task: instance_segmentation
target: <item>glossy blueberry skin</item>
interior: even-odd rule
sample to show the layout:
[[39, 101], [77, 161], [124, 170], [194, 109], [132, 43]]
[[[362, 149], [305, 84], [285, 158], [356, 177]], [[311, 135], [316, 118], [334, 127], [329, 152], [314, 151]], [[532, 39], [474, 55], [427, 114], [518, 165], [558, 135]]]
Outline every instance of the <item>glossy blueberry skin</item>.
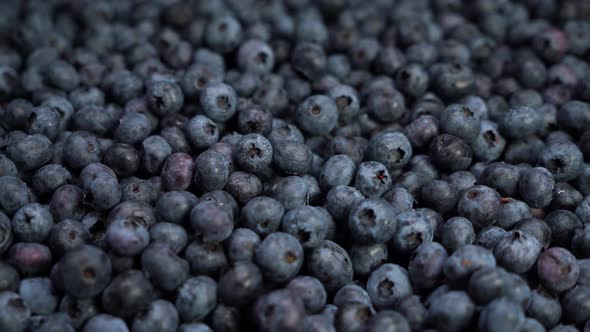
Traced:
[[274, 144], [276, 142], [286, 140], [294, 141], [299, 142], [304, 142], [304, 138], [301, 132], [298, 127], [290, 123], [288, 123], [280, 119], [274, 118], [272, 120], [272, 129], [268, 136], [269, 141]]
[[192, 228], [205, 242], [214, 242], [218, 243], [223, 241], [230, 236], [234, 226], [233, 217], [232, 212], [219, 206], [215, 202], [209, 201], [201, 201], [193, 207], [190, 213], [189, 221]]
[[115, 316], [112, 316], [108, 314], [97, 314], [88, 320], [84, 326], [82, 332], [98, 332], [107, 329], [114, 332], [128, 332], [129, 330], [124, 320]]
[[448, 256], [447, 252], [443, 246], [436, 242], [429, 242], [421, 245], [416, 249], [410, 260], [408, 267], [408, 276], [414, 287], [420, 289], [430, 289], [439, 284], [443, 277], [443, 268]]
[[260, 269], [253, 263], [249, 261], [239, 261], [231, 264], [221, 276], [219, 280], [218, 290], [218, 296], [223, 303], [230, 304], [239, 307], [251, 303], [261, 292], [263, 288], [263, 278]]
[[590, 293], [590, 288], [583, 286], [577, 286], [572, 289], [566, 293], [563, 297], [561, 301], [563, 311], [563, 315], [566, 321], [569, 321], [577, 324], [581, 324], [587, 321], [590, 317], [590, 303], [589, 299]]
[[8, 263], [2, 262], [0, 265], [0, 283], [2, 283], [2, 287], [0, 289], [1, 292], [8, 291], [15, 291], [18, 289], [20, 282], [20, 277], [16, 269]]
[[535, 134], [542, 125], [542, 119], [539, 114], [533, 108], [526, 106], [512, 107], [504, 116], [500, 124], [500, 129], [505, 136], [515, 139], [523, 138]]
[[421, 115], [407, 125], [406, 125], [403, 131], [406, 136], [412, 145], [413, 148], [419, 148], [423, 147], [428, 146], [431, 140], [439, 134], [439, 119], [431, 115]]
[[303, 249], [297, 238], [287, 233], [279, 232], [275, 232], [266, 237], [257, 248], [255, 252], [255, 260], [257, 264], [261, 269], [265, 277], [271, 281], [280, 282], [284, 282], [294, 277], [299, 271], [303, 263]]
[[408, 277], [407, 271], [400, 266], [391, 263], [387, 263], [382, 265], [371, 273], [367, 282], [367, 291], [374, 305], [379, 308], [390, 306], [400, 299], [412, 293], [412, 286]]
[[360, 103], [358, 95], [356, 91], [353, 87], [346, 85], [336, 85], [328, 91], [328, 96], [333, 99], [336, 104], [338, 112], [338, 119], [340, 123], [346, 124], [350, 123], [357, 117], [360, 112]]
[[442, 245], [448, 250], [452, 252], [461, 247], [465, 245], [472, 244], [475, 242], [475, 237], [476, 237], [473, 225], [470, 220], [462, 217], [453, 217], [445, 222], [442, 229], [441, 240]]
[[523, 325], [525, 318], [522, 308], [515, 302], [507, 298], [503, 297], [493, 301], [484, 308], [480, 315], [478, 323], [478, 328], [482, 331], [516, 330], [517, 330]]
[[546, 328], [550, 328], [556, 325], [560, 320], [562, 313], [562, 308], [557, 298], [541, 290], [536, 290], [531, 293], [530, 299], [527, 301], [526, 312], [527, 316], [534, 318], [542, 324]]
[[370, 140], [366, 153], [366, 159], [380, 162], [386, 166], [390, 170], [399, 169], [406, 165], [410, 160], [412, 156], [412, 147], [409, 140], [404, 134], [397, 132], [385, 132], [387, 133], [380, 134]]
[[340, 246], [334, 242], [325, 239], [320, 245], [316, 247], [309, 253], [309, 257], [306, 261], [306, 266], [310, 275], [320, 280], [328, 292], [332, 292], [346, 284], [352, 282], [353, 272], [352, 265], [348, 253]]
[[252, 199], [245, 204], [241, 211], [241, 215], [243, 226], [252, 230], [262, 237], [277, 231], [279, 227], [284, 214], [284, 208], [278, 201], [272, 198], [264, 196], [260, 196]]
[[542, 208], [549, 205], [554, 195], [555, 182], [551, 173], [546, 169], [542, 167], [536, 167], [525, 171], [521, 175], [518, 186], [520, 195], [527, 204], [534, 208]]
[[68, 294], [76, 298], [88, 298], [98, 295], [107, 285], [111, 279], [112, 264], [105, 252], [93, 246], [85, 245], [68, 252], [62, 257], [57, 266], [57, 274], [60, 278], [60, 286]]
[[122, 195], [120, 187], [116, 177], [106, 172], [99, 172], [85, 180], [83, 180], [82, 185], [84, 193], [83, 199], [83, 203], [98, 211], [105, 211], [110, 209], [120, 202]]
[[205, 114], [214, 121], [220, 122], [224, 122], [231, 118], [235, 114], [238, 102], [236, 93], [231, 86], [221, 83], [207, 85], [202, 91], [200, 97], [200, 104]]
[[365, 303], [353, 302], [341, 307], [339, 307], [334, 319], [334, 324], [337, 331], [361, 331], [366, 330], [367, 326], [368, 320], [375, 312], [370, 305]]
[[308, 172], [312, 159], [312, 150], [305, 144], [293, 141], [281, 141], [273, 144], [273, 165], [285, 174], [294, 175], [304, 174]]
[[236, 331], [240, 329], [241, 317], [241, 313], [238, 308], [222, 304], [218, 304], [213, 311], [211, 319], [211, 323], [212, 329], [227, 332]]
[[306, 181], [302, 177], [294, 176], [289, 176], [279, 180], [271, 191], [272, 197], [283, 205], [286, 211], [298, 206], [307, 205], [309, 200], [309, 196], [308, 193], [310, 188]]
[[347, 186], [336, 186], [328, 191], [325, 198], [324, 207], [332, 216], [337, 221], [348, 220], [350, 209], [356, 205], [359, 202], [365, 198], [356, 188]]
[[539, 157], [539, 165], [544, 167], [552, 173], [556, 181], [568, 181], [573, 179], [579, 175], [582, 170], [583, 158], [582, 152], [580, 150], [574, 143], [564, 142], [558, 142], [547, 145]]
[[457, 203], [457, 210], [460, 216], [462, 216], [468, 219], [473, 223], [475, 227], [484, 227], [493, 223], [496, 212], [500, 210], [502, 204], [500, 195], [494, 190], [488, 187], [480, 185], [476, 185], [464, 191], [461, 195]]
[[184, 223], [187, 219], [193, 206], [197, 204], [198, 200], [194, 194], [186, 191], [170, 191], [163, 194], [158, 200], [155, 206], [155, 212], [157, 217], [160, 222], [166, 222], [178, 224]]
[[451, 280], [458, 280], [469, 277], [474, 272], [482, 268], [496, 266], [496, 261], [492, 252], [482, 247], [474, 245], [466, 245], [456, 250], [445, 263], [443, 270], [446, 277]]
[[388, 241], [395, 235], [398, 222], [396, 218], [397, 213], [387, 201], [377, 198], [363, 200], [358, 203], [351, 209], [348, 221], [348, 226], [352, 234], [354, 234], [354, 240], [359, 243], [383, 243]]
[[556, 293], [561, 293], [574, 286], [580, 274], [580, 269], [574, 256], [566, 249], [558, 247], [554, 247], [547, 250], [540, 255], [537, 264], [537, 274], [542, 285], [547, 289]]
[[15, 332], [24, 331], [27, 326], [32, 313], [28, 308], [19, 294], [9, 291], [0, 293], [0, 327], [5, 331]]
[[472, 151], [465, 141], [455, 136], [448, 134], [443, 134], [435, 137], [431, 142], [429, 150], [429, 154], [433, 162], [438, 166], [449, 171], [455, 171], [464, 170], [471, 164], [472, 158]]
[[184, 103], [184, 95], [180, 87], [172, 81], [160, 80], [148, 84], [146, 93], [147, 101], [151, 111], [162, 116], [164, 115], [178, 112]]
[[175, 331], [179, 324], [178, 312], [172, 303], [166, 300], [158, 300], [152, 301], [144, 314], [134, 318], [133, 322], [131, 326], [131, 331], [137, 332], [140, 331], [152, 332], [163, 331]]
[[305, 307], [307, 313], [310, 314], [316, 313], [322, 309], [323, 309], [326, 303], [327, 295], [325, 288], [319, 280], [313, 277], [307, 276], [300, 276], [293, 279], [287, 284], [286, 288], [290, 290], [299, 297], [300, 297]]
[[135, 112], [127, 112], [120, 120], [119, 125], [116, 130], [115, 139], [120, 142], [130, 144], [135, 144], [140, 142], [149, 136], [152, 128], [149, 120], [147, 116], [141, 113]]
[[521, 274], [524, 273], [533, 267], [542, 249], [541, 243], [535, 238], [530, 235], [519, 230], [515, 230], [505, 233], [495, 246], [494, 249], [494, 253], [497, 263], [512, 272]]
[[379, 198], [392, 187], [392, 179], [385, 165], [379, 162], [373, 161], [367, 161], [362, 163], [358, 167], [355, 182], [355, 186], [365, 197], [372, 198]]
[[[254, 303], [254, 320], [259, 329], [265, 331], [295, 331], [302, 322], [305, 316], [305, 308], [302, 300], [294, 293], [287, 289], [277, 289], [262, 296]], [[268, 310], [272, 308], [275, 310]]]
[[46, 136], [38, 134], [25, 136], [21, 139], [14, 141], [6, 147], [6, 153], [7, 155], [21, 171], [32, 171], [42, 166], [50, 161], [53, 153], [53, 144]]
[[53, 224], [53, 218], [47, 206], [44, 206], [38, 203], [30, 203], [20, 208], [14, 215], [11, 222], [12, 226], [12, 231], [17, 241], [28, 242], [44, 242], [48, 235]]

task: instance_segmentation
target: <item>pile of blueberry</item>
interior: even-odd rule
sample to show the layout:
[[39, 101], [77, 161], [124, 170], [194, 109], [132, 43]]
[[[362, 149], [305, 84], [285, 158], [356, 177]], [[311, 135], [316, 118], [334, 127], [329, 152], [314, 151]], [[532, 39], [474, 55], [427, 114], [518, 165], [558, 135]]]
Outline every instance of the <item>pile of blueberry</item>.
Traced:
[[470, 331], [493, 332], [590, 332], [590, 0], [1, 0], [0, 5], [0, 332], [237, 332], [449, 332]]

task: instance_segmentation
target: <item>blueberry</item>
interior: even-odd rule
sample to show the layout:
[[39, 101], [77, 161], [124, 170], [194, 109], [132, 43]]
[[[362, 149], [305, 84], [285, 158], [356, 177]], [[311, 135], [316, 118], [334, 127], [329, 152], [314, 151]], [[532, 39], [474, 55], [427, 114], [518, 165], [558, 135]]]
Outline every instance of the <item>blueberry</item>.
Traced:
[[280, 141], [273, 144], [273, 165], [286, 174], [295, 175], [307, 173], [310, 167], [312, 156], [312, 152], [309, 147], [302, 143], [291, 141]]
[[69, 219], [65, 219], [53, 225], [52, 226], [47, 238], [47, 242], [53, 253], [58, 255], [62, 255], [69, 251], [84, 245], [89, 240], [90, 236], [88, 231], [80, 222]]
[[286, 140], [300, 142], [304, 142], [304, 138], [301, 132], [295, 125], [291, 124], [279, 119], [275, 118], [272, 121], [272, 129], [268, 136], [269, 141], [274, 144], [276, 142]]
[[53, 153], [53, 144], [46, 136], [38, 134], [29, 135], [13, 142], [7, 146], [6, 151], [7, 156], [13, 161], [17, 168], [23, 171], [32, 171], [37, 169], [50, 161]]
[[370, 91], [367, 100], [367, 112], [377, 120], [384, 123], [391, 123], [401, 118], [406, 111], [406, 102], [403, 94], [391, 86], [385, 86]]
[[2, 292], [7, 291], [15, 291], [18, 289], [20, 282], [20, 278], [18, 273], [16, 269], [9, 264], [4, 262], [0, 264], [0, 282], [2, 286], [0, 289]]
[[572, 289], [566, 293], [563, 297], [561, 301], [563, 311], [563, 315], [566, 321], [570, 321], [577, 324], [581, 324], [587, 321], [590, 317], [590, 302], [588, 301], [588, 297], [590, 294], [590, 288], [583, 286], [577, 286]]
[[82, 332], [97, 332], [105, 330], [116, 332], [128, 332], [129, 330], [124, 320], [115, 316], [112, 316], [108, 314], [97, 314], [88, 320], [84, 326]]
[[180, 87], [175, 83], [164, 80], [160, 80], [148, 84], [146, 91], [147, 102], [153, 112], [159, 115], [164, 115], [178, 112], [184, 104], [184, 96]]
[[334, 324], [337, 331], [344, 331], [348, 332], [353, 331], [361, 331], [366, 330], [368, 321], [370, 317], [374, 314], [370, 305], [364, 303], [354, 302], [338, 308], [338, 313], [337, 311]]
[[445, 109], [441, 114], [440, 121], [440, 130], [444, 133], [454, 135], [468, 143], [473, 142], [476, 138], [480, 131], [481, 125], [481, 118], [479, 114], [472, 111], [464, 105], [452, 104]]
[[504, 234], [497, 243], [494, 248], [494, 253], [497, 263], [510, 271], [521, 274], [524, 273], [533, 267], [542, 249], [542, 244], [534, 237], [520, 230], [514, 230]]
[[93, 246], [85, 245], [68, 252], [62, 257], [58, 264], [57, 273], [60, 278], [60, 286], [70, 295], [76, 298], [87, 298], [99, 295], [111, 280], [111, 263], [107, 255], [101, 250]]
[[469, 325], [475, 312], [475, 305], [466, 293], [462, 291], [450, 291], [437, 297], [436, 296], [430, 304], [427, 315], [427, 321], [438, 329], [446, 331], [461, 331]]
[[235, 262], [236, 261], [246, 260], [250, 261], [254, 260], [255, 250], [260, 245], [261, 240], [257, 233], [249, 229], [245, 228], [236, 228], [232, 233], [227, 243], [227, 247], [228, 255], [230, 260]]
[[179, 332], [211, 332], [213, 331], [207, 324], [199, 322], [195, 323], [189, 323], [180, 325], [178, 329]]
[[387, 263], [382, 265], [371, 273], [367, 282], [367, 291], [373, 303], [376, 307], [382, 308], [390, 306], [400, 299], [408, 295], [412, 294], [412, 286], [409, 281], [407, 271], [398, 265]]
[[537, 264], [537, 274], [542, 285], [549, 290], [556, 292], [562, 292], [574, 286], [579, 276], [580, 270], [575, 258], [568, 250], [558, 247], [554, 247], [547, 250], [540, 255]]
[[12, 219], [12, 231], [16, 240], [26, 242], [44, 242], [48, 235], [53, 224], [53, 218], [47, 207], [36, 203], [30, 203], [20, 208], [14, 215]]
[[176, 331], [179, 324], [179, 320], [178, 313], [174, 305], [168, 301], [159, 299], [151, 302], [147, 310], [143, 313], [134, 318], [131, 330], [134, 331], [156, 332], [161, 331]]
[[189, 266], [187, 262], [176, 255], [172, 249], [167, 245], [160, 242], [156, 242], [147, 247], [141, 254], [141, 262], [143, 269], [149, 276], [154, 285], [163, 290], [170, 291], [176, 290], [188, 277], [189, 273]]
[[255, 261], [261, 269], [265, 277], [276, 282], [284, 282], [294, 277], [299, 271], [303, 263], [303, 249], [297, 238], [287, 233], [275, 232], [266, 237], [261, 243], [256, 250], [255, 257]]
[[304, 248], [312, 248], [320, 244], [326, 237], [330, 225], [329, 214], [320, 207], [302, 206], [293, 209], [287, 212], [282, 219], [281, 228], [283, 232], [290, 234], [297, 238]]
[[123, 143], [115, 143], [106, 150], [104, 155], [103, 162], [114, 171], [117, 176], [124, 177], [130, 176], [136, 173], [140, 166], [141, 159], [138, 151], [131, 145]]
[[350, 86], [346, 85], [337, 85], [329, 90], [328, 93], [329, 97], [333, 99], [336, 104], [338, 112], [338, 119], [340, 123], [346, 124], [350, 123], [357, 117], [360, 112], [360, 103], [359, 98], [355, 89]]
[[474, 272], [482, 268], [489, 267], [493, 267], [496, 265], [496, 261], [492, 252], [482, 247], [474, 245], [466, 245], [456, 250], [449, 258], [446, 262], [444, 268], [444, 273], [447, 278], [451, 280], [457, 280], [469, 277]]
[[440, 180], [432, 180], [421, 187], [421, 195], [423, 204], [431, 207], [435, 210], [444, 213], [454, 208], [458, 199], [458, 194], [454, 187], [446, 181]]
[[387, 170], [386, 166], [379, 162], [373, 161], [367, 161], [360, 164], [357, 169], [357, 173], [355, 181], [355, 186], [365, 197], [372, 198], [377, 198], [381, 196], [391, 188], [392, 180], [388, 170]]
[[364, 199], [364, 197], [356, 188], [347, 186], [336, 186], [329, 190], [326, 196], [324, 207], [332, 216], [336, 221], [347, 220], [351, 208], [354, 206], [360, 201]]
[[437, 285], [443, 279], [443, 268], [448, 255], [444, 247], [436, 242], [429, 242], [420, 245], [414, 252], [411, 258], [408, 266], [409, 278], [413, 286], [419, 289], [430, 289]]
[[568, 181], [573, 179], [579, 175], [582, 169], [583, 157], [581, 152], [575, 144], [566, 142], [557, 142], [546, 146], [539, 157], [539, 164], [544, 167], [552, 173], [556, 181]]
[[296, 115], [296, 119], [301, 129], [313, 135], [323, 135], [328, 134], [336, 127], [338, 119], [338, 108], [336, 103], [330, 98], [324, 95], [314, 95], [304, 100], [297, 109]]
[[383, 243], [375, 243], [373, 244], [356, 244], [351, 247], [350, 252], [351, 263], [352, 263], [354, 273], [358, 275], [368, 275], [373, 270], [385, 262], [388, 257], [388, 252], [387, 245]]
[[524, 201], [534, 208], [541, 208], [547, 206], [553, 198], [554, 193], [555, 183], [551, 173], [545, 168], [541, 167], [535, 167], [523, 172], [520, 177], [518, 186], [520, 194]]
[[315, 79], [320, 77], [325, 72], [327, 64], [326, 54], [321, 46], [315, 43], [307, 42], [301, 42], [296, 45], [292, 52], [291, 59], [293, 69], [301, 74], [308, 79]]
[[210, 201], [201, 201], [192, 208], [190, 215], [190, 225], [205, 242], [220, 242], [226, 239], [230, 236], [234, 226], [233, 223], [233, 216], [227, 209], [223, 209], [214, 202]]
[[473, 244], [475, 241], [475, 232], [472, 223], [468, 219], [461, 217], [454, 217], [446, 221], [446, 222], [443, 226], [442, 231], [441, 242], [445, 248], [452, 252], [461, 247], [465, 245]]
[[312, 249], [307, 260], [307, 269], [310, 275], [321, 281], [328, 292], [333, 291], [352, 281], [353, 273], [352, 265], [348, 253], [340, 246], [334, 242], [325, 239], [320, 245]]
[[231, 86], [221, 83], [216, 84], [210, 84], [206, 86], [201, 93], [200, 98], [201, 107], [207, 116], [214, 121], [222, 122], [226, 121], [232, 117], [236, 111], [238, 104], [236, 93]]
[[135, 144], [143, 140], [148, 137], [152, 129], [150, 122], [147, 116], [142, 113], [131, 111], [133, 112], [128, 112], [120, 119], [119, 124], [116, 130], [115, 139], [123, 143], [131, 144]]
[[186, 190], [190, 185], [194, 172], [195, 164], [193, 159], [187, 154], [178, 152], [170, 155], [169, 156], [163, 166], [161, 174], [164, 187], [170, 191], [175, 191]]
[[491, 302], [481, 312], [478, 322], [478, 328], [483, 331], [515, 330], [518, 330], [524, 324], [525, 318], [522, 308], [515, 302], [505, 297], [502, 297]]
[[447, 170], [452, 171], [464, 170], [471, 164], [472, 158], [472, 151], [465, 141], [455, 136], [448, 134], [443, 134], [435, 137], [430, 144], [430, 155], [434, 163], [440, 167]]
[[214, 19], [208, 23], [204, 37], [206, 42], [213, 50], [224, 53], [227, 53], [235, 49], [241, 41], [243, 32], [242, 31], [242, 27], [240, 23], [235, 17], [228, 15], [224, 16], [221, 16]]
[[399, 169], [406, 165], [412, 157], [412, 147], [408, 139], [404, 134], [397, 132], [385, 132], [387, 133], [380, 134], [371, 139], [368, 146], [366, 154], [367, 154], [367, 159], [377, 161], [383, 163], [389, 170]]
[[254, 305], [254, 321], [261, 330], [269, 331], [290, 330], [295, 331], [298, 326], [302, 323], [305, 316], [305, 310], [303, 302], [296, 294], [287, 289], [278, 289], [264, 295], [259, 298]]
[[51, 313], [57, 308], [58, 300], [54, 290], [50, 279], [45, 277], [39, 277], [37, 278], [28, 278], [21, 280], [18, 292], [27, 308], [31, 311], [32, 314], [37, 314], [46, 315]]
[[478, 182], [483, 185], [489, 186], [489, 187], [498, 191], [498, 193], [504, 196], [509, 196], [513, 197], [517, 192], [517, 187], [520, 174], [519, 169], [514, 165], [502, 162], [495, 162], [488, 165], [484, 170], [479, 177]]
[[551, 228], [542, 220], [535, 218], [527, 218], [519, 223], [514, 229], [519, 230], [535, 238], [541, 244], [543, 248], [547, 248], [552, 240]]
[[403, 315], [395, 311], [388, 310], [384, 310], [374, 315], [369, 319], [368, 326], [368, 331], [374, 332], [377, 331], [400, 331], [409, 332], [411, 331], [409, 323]]
[[28, 308], [19, 294], [9, 291], [0, 292], [0, 326], [3, 330], [12, 332], [15, 331], [25, 331], [31, 316], [31, 312]]
[[187, 219], [192, 208], [198, 201], [197, 197], [192, 193], [185, 191], [170, 191], [163, 194], [158, 200], [155, 206], [155, 212], [159, 221], [179, 224], [183, 223]]
[[355, 241], [362, 243], [372, 243], [387, 242], [396, 234], [396, 230], [399, 222], [396, 218], [396, 212], [388, 202], [382, 199], [365, 199], [356, 204], [351, 210], [348, 221], [348, 226], [350, 230], [355, 236]]
[[265, 171], [269, 168], [273, 158], [273, 148], [271, 144], [264, 136], [257, 134], [248, 134], [240, 138], [236, 146], [235, 145], [234, 155], [237, 165], [247, 172], [258, 173]]
[[208, 117], [203, 115], [196, 115], [195, 117], [191, 118], [184, 129], [185, 130], [186, 138], [194, 148], [198, 149], [206, 148], [217, 142], [219, 139], [219, 129], [217, 125]]
[[26, 243], [21, 242], [13, 244], [8, 253], [8, 262], [24, 275], [36, 274], [47, 271], [53, 259], [52, 253], [48, 247], [42, 244], [36, 243]]
[[429, 115], [421, 115], [415, 119], [404, 128], [404, 133], [414, 148], [420, 148], [428, 145], [433, 138], [439, 134], [439, 122], [437, 118], [433, 116]]
[[457, 205], [457, 210], [460, 215], [468, 219], [477, 227], [482, 227], [487, 226], [493, 223], [495, 215], [500, 209], [502, 205], [500, 195], [494, 190], [488, 187], [480, 185], [476, 185], [464, 191], [459, 198]]
[[356, 169], [356, 166], [353, 160], [349, 157], [345, 155], [335, 155], [326, 160], [322, 168], [319, 178], [320, 185], [323, 189], [328, 190], [337, 186], [346, 186], [350, 184]]
[[309, 187], [306, 181], [302, 177], [294, 176], [289, 176], [278, 180], [277, 184], [272, 190], [272, 194], [273, 198], [280, 202], [287, 211], [295, 207], [308, 204], [309, 200]]
[[410, 254], [423, 243], [431, 242], [433, 237], [433, 231], [430, 222], [422, 213], [415, 211], [408, 211], [397, 214], [396, 223], [397, 224], [395, 233], [391, 240], [391, 245], [394, 252], [404, 255]]
[[227, 266], [228, 262], [222, 245], [215, 243], [206, 243], [201, 240], [196, 239], [187, 246], [185, 250], [184, 257], [188, 262], [190, 266], [190, 270], [192, 274], [216, 275]]
[[550, 328], [556, 325], [560, 320], [562, 313], [562, 308], [557, 298], [556, 298], [541, 290], [537, 290], [532, 292], [528, 302], [527, 300], [526, 314], [540, 322], [545, 328]]
[[[276, 141], [271, 138], [272, 133], [275, 120], [270, 110], [265, 107], [254, 104], [242, 106], [240, 105], [237, 116], [237, 129], [243, 134], [257, 133], [268, 137], [273, 145]], [[300, 133], [298, 129], [292, 125], [289, 124], [288, 133], [286, 135]], [[286, 122], [284, 126], [287, 126]]]
[[240, 329], [241, 320], [241, 314], [239, 310], [234, 307], [221, 304], [218, 304], [214, 310], [212, 314], [211, 323], [212, 328], [217, 331], [221, 331], [226, 332], [236, 331]]
[[66, 184], [72, 180], [72, 175], [67, 169], [60, 165], [56, 164], [48, 164], [38, 169], [35, 173], [31, 179], [31, 184], [36, 193], [43, 194], [51, 194], [57, 190], [61, 186]]

